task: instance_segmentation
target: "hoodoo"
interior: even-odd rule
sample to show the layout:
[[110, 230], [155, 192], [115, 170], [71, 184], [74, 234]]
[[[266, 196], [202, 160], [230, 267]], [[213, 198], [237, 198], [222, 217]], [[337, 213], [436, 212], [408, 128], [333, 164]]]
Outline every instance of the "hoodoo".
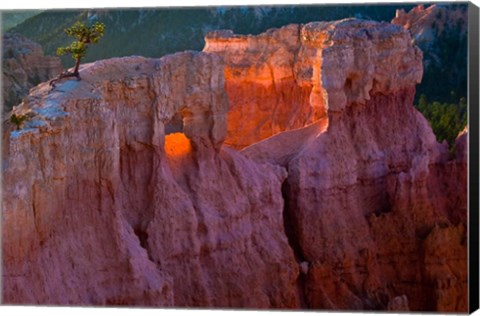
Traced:
[[428, 311], [467, 311], [466, 189], [466, 129], [457, 139], [457, 154], [453, 158], [446, 145], [437, 143], [428, 122], [413, 106], [415, 87], [422, 78], [422, 54], [402, 27], [386, 23], [350, 19], [338, 21], [290, 25], [254, 36], [236, 35], [226, 30], [207, 34], [204, 52], [184, 52], [157, 59], [131, 57], [103, 60], [80, 67], [81, 81], [62, 81], [52, 92], [46, 83], [37, 86], [14, 112], [29, 117], [21, 130], [5, 123], [3, 133], [3, 298], [5, 303], [36, 304], [196, 306], [250, 308], [377, 309]]

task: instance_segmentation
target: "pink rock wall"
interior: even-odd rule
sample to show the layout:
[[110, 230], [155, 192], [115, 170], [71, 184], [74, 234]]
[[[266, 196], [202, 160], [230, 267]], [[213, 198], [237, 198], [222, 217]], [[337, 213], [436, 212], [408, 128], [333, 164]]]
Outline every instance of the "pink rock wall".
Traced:
[[[50, 92], [47, 84], [38, 86], [17, 110], [17, 114], [29, 112], [31, 117], [22, 130], [14, 131], [12, 127], [4, 131], [4, 190], [2, 232], [3, 264], [3, 300], [10, 304], [137, 305], [172, 306], [211, 306], [268, 308], [297, 306], [297, 295], [294, 285], [298, 272], [291, 249], [283, 232], [281, 183], [287, 175], [282, 168], [255, 164], [235, 151], [219, 151], [225, 135], [225, 119], [228, 103], [223, 87], [223, 69], [219, 57], [204, 53], [182, 53], [156, 60], [137, 57], [107, 60], [85, 65], [81, 69], [81, 81], [67, 80]], [[184, 117], [184, 132], [192, 148], [181, 157], [166, 155], [164, 127], [176, 112]]]

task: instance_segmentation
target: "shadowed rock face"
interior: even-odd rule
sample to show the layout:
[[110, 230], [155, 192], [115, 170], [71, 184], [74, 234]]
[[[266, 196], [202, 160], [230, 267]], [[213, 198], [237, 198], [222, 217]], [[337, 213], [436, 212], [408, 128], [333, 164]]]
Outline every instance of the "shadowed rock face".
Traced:
[[[374, 95], [365, 105], [353, 104], [342, 113], [331, 113], [328, 130], [316, 138], [288, 163], [287, 195], [290, 199], [288, 203], [296, 238], [303, 258], [311, 265], [305, 285], [309, 306], [321, 308], [360, 309], [385, 309], [394, 297], [406, 295], [410, 310], [466, 310], [466, 222], [453, 218], [452, 214], [466, 214], [466, 201], [455, 200], [458, 190], [462, 190], [461, 196], [465, 197], [466, 182], [460, 182], [465, 173], [456, 169], [449, 169], [454, 162], [446, 162], [448, 154], [435, 140], [426, 121], [412, 106], [413, 90], [408, 88], [389, 95]], [[445, 190], [452, 180], [458, 182], [459, 189]], [[439, 247], [436, 230], [441, 231], [444, 247]], [[383, 119], [395, 116], [395, 120]]]
[[[30, 119], [20, 131], [7, 124], [4, 128], [3, 270], [3, 296], [6, 303], [83, 304], [108, 304], [268, 308], [363, 309], [466, 311], [466, 131], [457, 138], [457, 157], [450, 159], [447, 147], [438, 144], [427, 122], [412, 106], [416, 85], [422, 77], [421, 53], [403, 28], [389, 24], [355, 20], [289, 26], [256, 36], [238, 36], [225, 31], [209, 35], [204, 53], [186, 52], [155, 59], [136, 57], [105, 60], [82, 66], [81, 81], [65, 81], [50, 92], [46, 83], [36, 87], [14, 113], [29, 114]], [[244, 148], [241, 152], [229, 147]]]
[[4, 106], [3, 111], [9, 111], [15, 105], [19, 104], [24, 96], [28, 95], [29, 89], [42, 82], [50, 79], [59, 74], [62, 70], [62, 66], [59, 58], [55, 57], [45, 56], [40, 45], [31, 41], [19, 34], [6, 33], [3, 37], [2, 42], [2, 64], [3, 98]]

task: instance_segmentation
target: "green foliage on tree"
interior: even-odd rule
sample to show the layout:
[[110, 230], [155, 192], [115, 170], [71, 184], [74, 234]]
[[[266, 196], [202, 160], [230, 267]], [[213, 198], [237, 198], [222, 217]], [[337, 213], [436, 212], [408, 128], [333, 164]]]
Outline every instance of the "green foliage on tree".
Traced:
[[105, 32], [105, 24], [98, 22], [95, 23], [91, 26], [87, 26], [81, 22], [76, 22], [74, 25], [64, 30], [64, 32], [70, 37], [72, 37], [76, 40], [68, 46], [64, 47], [59, 47], [57, 50], [57, 55], [62, 56], [60, 55], [70, 54], [75, 61], [75, 66], [74, 70], [72, 74], [78, 77], [78, 72], [81, 60], [86, 54], [89, 44], [96, 44], [103, 36]]
[[426, 118], [429, 122], [435, 135], [436, 135], [437, 141], [442, 142], [446, 139], [451, 149], [453, 148], [456, 138], [461, 130], [463, 130], [467, 123], [467, 103], [466, 99], [462, 97], [457, 103], [441, 103], [436, 101], [430, 102], [427, 99], [425, 95], [421, 95], [418, 102], [417, 108]]

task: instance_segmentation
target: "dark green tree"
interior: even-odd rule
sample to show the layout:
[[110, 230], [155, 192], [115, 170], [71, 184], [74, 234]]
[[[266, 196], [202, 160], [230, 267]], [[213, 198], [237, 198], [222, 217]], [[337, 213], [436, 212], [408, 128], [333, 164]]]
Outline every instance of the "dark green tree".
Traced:
[[446, 140], [449, 144], [451, 150], [455, 144], [455, 140], [458, 134], [467, 124], [467, 101], [464, 97], [460, 98], [458, 102], [454, 103], [442, 103], [437, 101], [429, 102], [425, 96], [426, 95], [420, 95], [417, 108], [426, 118], [429, 122], [436, 137], [439, 142]]
[[73, 72], [64, 72], [50, 82], [50, 85], [54, 86], [54, 82], [66, 77], [76, 77], [80, 80], [79, 72], [79, 68], [82, 58], [87, 54], [88, 45], [97, 43], [105, 33], [105, 23], [97, 22], [90, 26], [86, 26], [83, 22], [76, 22], [74, 25], [64, 30], [67, 35], [76, 39], [69, 46], [63, 47], [58, 47], [57, 52], [58, 56], [69, 54], [75, 61], [75, 66]]

